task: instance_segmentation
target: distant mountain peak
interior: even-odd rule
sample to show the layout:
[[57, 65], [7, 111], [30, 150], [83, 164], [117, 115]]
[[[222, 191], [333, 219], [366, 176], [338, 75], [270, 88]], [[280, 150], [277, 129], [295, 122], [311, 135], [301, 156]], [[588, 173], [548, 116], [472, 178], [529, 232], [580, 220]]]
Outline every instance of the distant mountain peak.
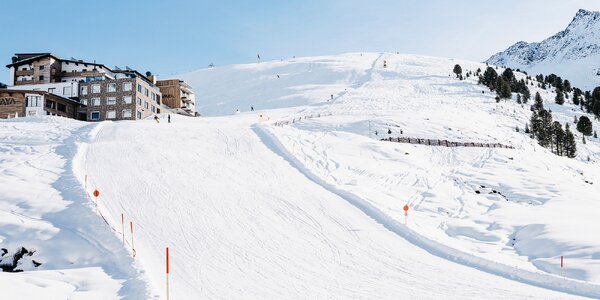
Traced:
[[600, 12], [591, 11], [580, 9], [565, 30], [561, 31], [550, 37], [540, 42], [529, 43], [522, 41], [516, 43], [507, 49], [492, 56], [485, 62], [496, 65], [501, 65], [528, 71], [541, 72], [550, 72], [571, 77], [577, 77], [572, 79], [584, 88], [600, 85], [600, 78], [597, 74], [600, 67]]

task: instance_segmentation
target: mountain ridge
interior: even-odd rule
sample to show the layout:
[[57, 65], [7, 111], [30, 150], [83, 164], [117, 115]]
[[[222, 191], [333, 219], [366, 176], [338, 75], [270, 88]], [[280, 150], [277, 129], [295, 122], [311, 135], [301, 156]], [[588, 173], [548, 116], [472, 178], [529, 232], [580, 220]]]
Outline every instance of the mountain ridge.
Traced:
[[554, 73], [572, 81], [576, 86], [586, 89], [591, 89], [600, 84], [600, 33], [600, 12], [580, 9], [565, 29], [542, 41], [529, 43], [524, 41], [519, 41], [503, 51], [495, 54], [485, 61], [487, 63], [515, 68], [530, 72], [547, 74]]

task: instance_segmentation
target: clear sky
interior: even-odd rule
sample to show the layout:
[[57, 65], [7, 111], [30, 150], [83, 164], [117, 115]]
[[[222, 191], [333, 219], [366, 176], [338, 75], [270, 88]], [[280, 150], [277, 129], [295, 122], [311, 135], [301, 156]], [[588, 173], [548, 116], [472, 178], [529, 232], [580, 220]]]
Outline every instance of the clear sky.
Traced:
[[[481, 61], [519, 41], [539, 41], [564, 29], [572, 19], [579, 8], [600, 11], [600, 0], [505, 0], [501, 1], [463, 0], [267, 0], [260, 1], [226, 0], [214, 1], [194, 0], [0, 0], [2, 39], [0, 46], [0, 59], [7, 65], [14, 52], [52, 52], [62, 57], [93, 60], [111, 67], [127, 65], [142, 72], [149, 70], [163, 78], [205, 67], [210, 63], [217, 65], [255, 62], [257, 52], [265, 60], [304, 56], [335, 54], [347, 52], [388, 51], [450, 57]], [[7, 81], [8, 72], [5, 68], [5, 76], [0, 76], [0, 81]]]

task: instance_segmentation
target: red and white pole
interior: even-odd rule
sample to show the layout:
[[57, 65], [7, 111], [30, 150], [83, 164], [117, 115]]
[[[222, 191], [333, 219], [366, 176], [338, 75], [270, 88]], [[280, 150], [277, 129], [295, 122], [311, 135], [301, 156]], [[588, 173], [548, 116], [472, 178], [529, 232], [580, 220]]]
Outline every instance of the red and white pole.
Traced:
[[169, 249], [170, 248], [166, 247], [166, 299], [169, 300]]
[[560, 258], [560, 259], [561, 276], [563, 276], [564, 259], [564, 258], [562, 255]]
[[124, 228], [124, 215], [122, 212], [121, 216], [122, 224], [122, 237], [123, 245], [125, 245], [125, 241]]
[[134, 258], [136, 255], [136, 253], [134, 245], [134, 241], [133, 226], [132, 222], [130, 221], [131, 240], [132, 254]]

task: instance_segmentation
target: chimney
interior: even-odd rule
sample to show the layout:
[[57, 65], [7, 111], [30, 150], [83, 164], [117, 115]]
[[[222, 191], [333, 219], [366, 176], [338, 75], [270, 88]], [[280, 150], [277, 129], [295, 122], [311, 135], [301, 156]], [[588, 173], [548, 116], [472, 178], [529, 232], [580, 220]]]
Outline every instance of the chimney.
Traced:
[[146, 72], [146, 76], [155, 86], [156, 84], [156, 76], [154, 75], [149, 71]]

